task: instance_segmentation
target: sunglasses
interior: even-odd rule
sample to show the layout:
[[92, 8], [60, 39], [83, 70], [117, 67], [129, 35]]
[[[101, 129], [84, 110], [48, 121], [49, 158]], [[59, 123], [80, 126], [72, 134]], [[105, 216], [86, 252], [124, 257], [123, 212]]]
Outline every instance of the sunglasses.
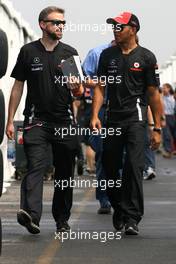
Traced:
[[50, 22], [54, 25], [57, 26], [61, 25], [65, 25], [66, 23], [66, 21], [64, 20], [44, 20], [44, 22]]
[[122, 32], [126, 26], [130, 26], [129, 25], [123, 24], [114, 24], [113, 23], [112, 28], [115, 32]]

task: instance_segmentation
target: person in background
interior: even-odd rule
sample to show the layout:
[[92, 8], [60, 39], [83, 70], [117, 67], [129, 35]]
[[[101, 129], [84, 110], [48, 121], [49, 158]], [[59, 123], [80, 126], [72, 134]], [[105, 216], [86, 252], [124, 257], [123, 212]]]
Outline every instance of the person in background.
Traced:
[[[174, 140], [174, 149], [172, 153], [174, 155], [176, 155], [176, 140]], [[176, 87], [174, 90], [174, 97], [176, 103]], [[175, 120], [176, 118], [176, 104], [175, 107], [175, 111], [174, 109], [175, 115]]]
[[[101, 180], [105, 180], [106, 176], [102, 165], [103, 140], [100, 135], [94, 136], [96, 135], [91, 135], [90, 140], [89, 138], [89, 143], [95, 152], [96, 153], [95, 157], [96, 165], [96, 176], [98, 183], [99, 181], [99, 185], [96, 189], [96, 198], [99, 202], [100, 203], [100, 207], [97, 212], [99, 214], [110, 214], [111, 212], [111, 206], [105, 190], [102, 190], [100, 183], [101, 183]], [[114, 40], [109, 43], [105, 44], [104, 44], [90, 50], [87, 55], [83, 63], [83, 69], [85, 73], [92, 81], [89, 87], [93, 90], [96, 85], [96, 81], [94, 84], [93, 80], [97, 75], [97, 71], [99, 60], [100, 55], [102, 51], [109, 47], [116, 45], [116, 44]], [[100, 111], [99, 116], [101, 120], [102, 124], [103, 124], [106, 113], [106, 108], [107, 106], [106, 101], [106, 97]], [[89, 126], [90, 124], [91, 108], [90, 110], [89, 121]], [[93, 94], [93, 91], [90, 91], [91, 94]], [[91, 103], [90, 107], [92, 107], [92, 100]]]
[[[145, 163], [143, 175], [144, 180], [151, 180], [155, 178], [156, 176], [156, 163], [155, 154], [156, 152], [151, 149], [151, 144], [150, 140], [152, 131], [153, 131], [154, 125], [154, 121], [152, 113], [150, 106], [148, 106], [147, 121], [146, 135], [145, 140], [146, 140], [145, 149]], [[164, 110], [164, 106], [162, 96], [162, 91], [160, 87], [159, 89], [160, 99], [162, 107], [161, 122], [161, 127], [163, 128], [166, 126]], [[159, 150], [160, 149], [156, 150], [159, 151]]]
[[151, 144], [150, 140], [151, 136], [150, 134], [152, 133], [154, 125], [154, 122], [151, 110], [149, 106], [148, 107], [148, 112], [147, 114], [148, 118], [147, 122], [148, 126], [146, 127], [145, 140], [146, 141], [145, 148], [145, 163], [143, 176], [144, 180], [151, 180], [155, 178], [156, 177], [155, 164], [155, 153], [151, 148]]
[[169, 83], [165, 83], [164, 85], [163, 83], [162, 89], [163, 97], [162, 95], [164, 106], [165, 118], [166, 126], [162, 129], [163, 133], [163, 146], [164, 150], [163, 157], [167, 158], [171, 158], [172, 157], [172, 153], [174, 150], [174, 143], [176, 140], [176, 115], [175, 117], [176, 102], [174, 96], [174, 92], [172, 87]]
[[[83, 149], [81, 141], [82, 139], [81, 135], [78, 136], [79, 142], [78, 147], [76, 155], [77, 161], [76, 160], [77, 170], [77, 174], [78, 176], [82, 176], [84, 171], [84, 156]], [[77, 125], [78, 126], [80, 125], [79, 114], [80, 102], [80, 98], [77, 97], [73, 102], [73, 110], [74, 114], [75, 122]]]
[[[85, 154], [86, 162], [85, 175], [87, 176], [91, 176], [95, 177], [95, 152], [91, 147], [89, 141], [90, 136], [87, 132], [83, 137], [83, 142], [85, 145]], [[82, 115], [83, 120], [83, 124], [84, 128], [89, 129], [90, 125], [91, 110], [92, 100], [92, 92], [90, 88], [85, 85], [84, 90], [84, 92], [82, 96], [83, 112], [83, 117]]]
[[[80, 146], [77, 157], [77, 169], [78, 175], [81, 175], [94, 177], [95, 175], [95, 153], [93, 149], [91, 147], [89, 143], [89, 137], [90, 137], [89, 133], [82, 133], [82, 135], [79, 135], [80, 142]], [[75, 109], [77, 125], [80, 127], [85, 129], [85, 132], [88, 128], [89, 132], [90, 132], [89, 126], [90, 122], [91, 111], [92, 97], [91, 89], [85, 85], [84, 88], [84, 92], [81, 97], [77, 98], [74, 102], [74, 109]], [[81, 152], [82, 142], [84, 146]]]

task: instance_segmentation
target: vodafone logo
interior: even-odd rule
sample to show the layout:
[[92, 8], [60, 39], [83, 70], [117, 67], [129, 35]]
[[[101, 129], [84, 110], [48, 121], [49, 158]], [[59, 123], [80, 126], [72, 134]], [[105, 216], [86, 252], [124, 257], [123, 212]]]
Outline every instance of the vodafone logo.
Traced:
[[141, 65], [137, 62], [134, 63], [134, 68], [139, 68], [140, 66]]

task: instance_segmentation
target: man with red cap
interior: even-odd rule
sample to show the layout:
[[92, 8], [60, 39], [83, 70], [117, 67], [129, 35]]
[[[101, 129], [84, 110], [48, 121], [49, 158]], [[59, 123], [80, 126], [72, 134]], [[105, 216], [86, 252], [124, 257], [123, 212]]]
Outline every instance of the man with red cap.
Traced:
[[[119, 46], [110, 47], [102, 52], [100, 57], [97, 76], [102, 80], [102, 76], [105, 77], [108, 96], [108, 104], [106, 125], [107, 129], [113, 129], [114, 134], [110, 134], [104, 139], [103, 154], [103, 164], [108, 182], [110, 180], [116, 182], [119, 177], [118, 172], [122, 165], [122, 161], [124, 150], [126, 151], [125, 159], [123, 165], [122, 185], [119, 189], [114, 183], [114, 186], [108, 186], [107, 193], [112, 206], [114, 210], [113, 217], [113, 224], [116, 230], [122, 230], [125, 226], [125, 233], [128, 235], [137, 235], [139, 231], [138, 226], [143, 214], [143, 192], [142, 183], [144, 163], [144, 139], [147, 117], [147, 108], [150, 104], [155, 124], [151, 137], [151, 149], [158, 149], [161, 139], [161, 127], [160, 120], [162, 109], [158, 88], [159, 80], [157, 73], [157, 68], [156, 59], [153, 53], [147, 49], [140, 46], [137, 42], [137, 33], [141, 27], [138, 18], [133, 14], [129, 12], [124, 12], [114, 18], [108, 18], [107, 23], [112, 24], [115, 39]], [[100, 81], [94, 91], [91, 125], [93, 129], [101, 129], [101, 123], [98, 117], [99, 110], [103, 102], [105, 82]], [[121, 129], [121, 135], [114, 132]]]

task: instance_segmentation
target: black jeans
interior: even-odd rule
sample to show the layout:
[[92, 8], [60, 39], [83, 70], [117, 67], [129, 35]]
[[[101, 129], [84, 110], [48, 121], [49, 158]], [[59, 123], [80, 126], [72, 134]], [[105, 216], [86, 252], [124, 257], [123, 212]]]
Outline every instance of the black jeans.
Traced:
[[[103, 156], [103, 164], [105, 171], [106, 177], [108, 181], [110, 180], [115, 182], [120, 178], [119, 171], [123, 168], [122, 177], [122, 184], [121, 188], [109, 186], [107, 189], [107, 193], [111, 204], [114, 210], [118, 213], [120, 217], [123, 217], [125, 223], [131, 222], [138, 223], [141, 219], [144, 211], [143, 204], [143, 189], [142, 184], [144, 164], [144, 152], [145, 132], [146, 126], [145, 122], [141, 121], [141, 122], [126, 123], [122, 122], [115, 127], [121, 127], [121, 135], [107, 136], [104, 141]], [[125, 160], [123, 163], [123, 158], [124, 148], [126, 152], [125, 156]], [[114, 127], [109, 124], [108, 127]]]
[[21, 185], [21, 208], [28, 212], [32, 218], [39, 222], [41, 217], [42, 211], [43, 180], [43, 176], [47, 165], [48, 149], [50, 143], [52, 147], [53, 157], [53, 164], [55, 168], [55, 172], [54, 183], [55, 186], [53, 199], [52, 210], [53, 216], [56, 222], [63, 220], [68, 220], [70, 216], [70, 212], [72, 205], [72, 199], [73, 191], [71, 187], [61, 188], [61, 184], [57, 184], [58, 181], [67, 180], [73, 179], [74, 175], [75, 157], [78, 144], [77, 136], [66, 135], [65, 137], [60, 136], [58, 130], [68, 126], [59, 127], [58, 125], [45, 123], [41, 126], [37, 125], [38, 123], [37, 121], [36, 123], [28, 126], [28, 124], [24, 126], [24, 148], [27, 159], [27, 173], [24, 178]]
[[175, 142], [176, 140], [176, 119], [174, 115], [166, 115], [166, 127], [165, 127], [162, 129], [163, 133], [163, 142], [164, 150], [170, 153], [171, 153], [173, 149], [172, 144], [172, 137]]

